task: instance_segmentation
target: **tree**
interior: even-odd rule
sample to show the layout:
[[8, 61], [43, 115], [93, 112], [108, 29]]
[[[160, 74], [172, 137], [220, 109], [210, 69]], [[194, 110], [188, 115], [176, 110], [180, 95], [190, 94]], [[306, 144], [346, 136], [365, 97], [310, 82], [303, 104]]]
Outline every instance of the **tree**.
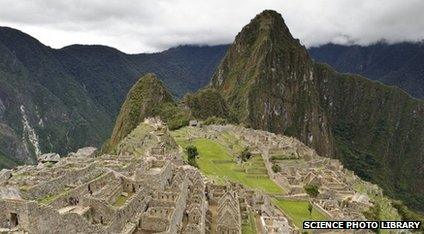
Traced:
[[239, 156], [242, 161], [245, 162], [250, 159], [251, 155], [252, 155], [248, 147], [245, 147], [241, 153], [240, 152], [240, 156]]
[[196, 167], [198, 167], [197, 160], [196, 162], [196, 158], [198, 155], [198, 151], [196, 146], [190, 145], [185, 148], [187, 153], [188, 159], [189, 166], [190, 165]]
[[272, 167], [273, 172], [276, 173], [280, 172], [281, 171], [281, 167], [277, 164], [273, 164]]
[[305, 185], [304, 188], [306, 192], [310, 197], [315, 198], [319, 195], [319, 190], [318, 186], [313, 184], [308, 184], [310, 185]]
[[313, 206], [311, 202], [309, 202], [308, 207], [309, 215], [311, 215], [312, 214]]
[[196, 146], [190, 145], [186, 147], [186, 150], [188, 157], [189, 160], [197, 157], [195, 156], [198, 156], [198, 151]]

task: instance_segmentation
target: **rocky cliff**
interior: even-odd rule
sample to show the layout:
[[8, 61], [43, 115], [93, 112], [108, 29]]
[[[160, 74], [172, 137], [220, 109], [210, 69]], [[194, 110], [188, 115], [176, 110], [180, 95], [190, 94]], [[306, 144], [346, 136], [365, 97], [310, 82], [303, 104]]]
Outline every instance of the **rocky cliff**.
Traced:
[[236, 112], [240, 122], [255, 128], [295, 136], [318, 151], [322, 155], [340, 158], [347, 167], [352, 169], [365, 179], [376, 182], [384, 188], [385, 192], [396, 198], [400, 198], [417, 209], [424, 210], [423, 186], [424, 176], [423, 172], [424, 132], [424, 102], [412, 98], [400, 89], [386, 86], [380, 83], [370, 81], [362, 77], [337, 73], [332, 68], [313, 62], [305, 48], [297, 40], [292, 37], [280, 14], [267, 10], [256, 16], [238, 35], [213, 76], [211, 85], [222, 94], [231, 109]]

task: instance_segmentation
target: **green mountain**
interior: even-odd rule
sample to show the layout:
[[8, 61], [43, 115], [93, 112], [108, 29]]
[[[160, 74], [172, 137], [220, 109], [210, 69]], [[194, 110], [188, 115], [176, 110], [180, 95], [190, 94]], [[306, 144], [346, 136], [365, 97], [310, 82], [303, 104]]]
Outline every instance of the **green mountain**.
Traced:
[[108, 152], [114, 150], [119, 143], [124, 138], [142, 122], [145, 118], [158, 116], [167, 123], [171, 129], [188, 125], [189, 116], [188, 112], [178, 107], [174, 101], [170, 93], [162, 82], [153, 74], [149, 73], [140, 78], [130, 90], [125, 101], [122, 106], [116, 121], [111, 137], [103, 147], [103, 151]]
[[313, 62], [304, 46], [296, 39], [292, 37], [280, 14], [267, 10], [258, 15], [239, 33], [213, 76], [212, 87], [219, 91], [227, 102], [231, 112], [235, 113], [241, 123], [255, 128], [294, 136], [316, 149], [319, 154], [340, 158], [346, 167], [352, 169], [363, 178], [378, 183], [390, 196], [401, 199], [416, 209], [424, 210], [424, 173], [423, 166], [424, 138], [424, 101], [412, 98], [399, 88], [391, 87], [358, 76], [338, 73], [328, 66]]
[[317, 62], [327, 63], [338, 71], [359, 74], [373, 80], [377, 80], [389, 85], [394, 85], [401, 88], [406, 91], [414, 97], [424, 99], [424, 41], [415, 43], [409, 42], [390, 44], [382, 42], [366, 46], [354, 45], [345, 45], [327, 44], [317, 47], [308, 48], [310, 54]]
[[85, 89], [71, 76], [62, 69], [61, 62], [56, 58], [51, 49], [25, 34], [12, 30], [2, 28], [0, 34], [0, 97], [1, 101], [0, 122], [1, 127], [0, 136], [0, 150], [5, 157], [0, 161], [0, 167], [11, 166], [17, 163], [29, 163], [34, 162], [34, 155], [43, 152], [55, 152], [64, 153], [84, 145], [98, 144], [106, 135], [108, 131], [104, 126], [110, 125], [111, 119], [103, 109], [98, 108]]
[[[35, 155], [39, 153], [58, 152], [62, 155], [88, 145], [99, 146], [111, 133], [114, 121], [131, 86], [144, 74], [151, 72], [158, 74], [173, 96], [179, 98], [188, 92], [193, 92], [208, 83], [217, 64], [225, 52], [227, 46], [182, 46], [170, 49], [160, 53], [150, 54], [125, 54], [111, 47], [74, 45], [59, 49], [51, 49], [30, 36], [12, 28], [0, 27], [0, 168], [13, 166], [18, 164], [35, 162]], [[178, 125], [178, 121], [172, 124]]]
[[238, 35], [214, 75], [212, 81], [212, 86], [221, 92], [229, 104], [231, 111], [236, 114], [240, 122], [254, 128], [295, 136], [312, 146], [322, 155], [333, 155], [333, 137], [328, 127], [327, 118], [319, 103], [319, 95], [315, 87], [313, 77], [313, 63], [309, 57], [307, 52], [300, 42], [292, 37], [281, 16], [274, 11], [265, 11], [253, 19]]

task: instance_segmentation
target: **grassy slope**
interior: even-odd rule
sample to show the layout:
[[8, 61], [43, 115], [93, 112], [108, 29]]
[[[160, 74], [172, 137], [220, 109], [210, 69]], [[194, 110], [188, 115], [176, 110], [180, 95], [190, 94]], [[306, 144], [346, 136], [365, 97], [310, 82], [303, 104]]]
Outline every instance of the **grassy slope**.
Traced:
[[326, 216], [325, 216], [319, 212], [315, 209], [312, 210], [312, 214], [310, 215], [308, 210], [308, 206], [309, 202], [307, 201], [294, 201], [286, 200], [278, 199], [280, 200], [276, 200], [276, 204], [290, 217], [297, 227], [302, 228], [303, 224], [303, 221], [310, 220], [327, 220]]
[[212, 140], [204, 138], [199, 138], [189, 141], [187, 139], [191, 131], [197, 131], [190, 128], [182, 128], [171, 133], [176, 142], [183, 148], [190, 144], [195, 145], [200, 153], [197, 161], [200, 169], [203, 173], [219, 182], [223, 182], [227, 180], [241, 183], [251, 188], [259, 189], [268, 193], [283, 193], [284, 191], [270, 179], [266, 173], [264, 175], [263, 171], [266, 170], [263, 160], [259, 155], [252, 158], [248, 162], [241, 165], [235, 163], [233, 155], [237, 155], [244, 149], [245, 145], [236, 139], [234, 135], [228, 132], [222, 132], [216, 139]]
[[281, 193], [284, 191], [271, 180], [266, 177], [261, 177], [255, 178], [244, 172], [244, 168], [232, 161], [234, 159], [225, 147], [212, 140], [202, 138], [194, 140], [190, 143], [186, 141], [176, 141], [183, 147], [192, 144], [196, 146], [199, 152], [199, 157], [197, 161], [200, 169], [202, 172], [211, 177], [218, 182], [223, 182], [227, 180], [238, 182], [252, 188], [261, 190], [265, 192], [273, 194]]

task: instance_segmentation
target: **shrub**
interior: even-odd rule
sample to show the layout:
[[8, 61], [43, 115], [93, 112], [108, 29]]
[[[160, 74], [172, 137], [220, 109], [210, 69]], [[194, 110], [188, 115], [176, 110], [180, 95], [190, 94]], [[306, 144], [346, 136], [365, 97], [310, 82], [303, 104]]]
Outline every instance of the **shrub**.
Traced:
[[220, 117], [212, 116], [213, 117], [209, 117], [202, 123], [205, 125], [224, 125], [228, 123], [226, 119]]
[[304, 188], [306, 192], [310, 197], [314, 198], [318, 196], [319, 194], [319, 189], [317, 185], [309, 184], [311, 185], [305, 185]]
[[198, 167], [197, 160], [196, 162], [196, 158], [198, 155], [198, 151], [196, 146], [190, 145], [185, 148], [187, 153], [188, 159], [188, 164], [195, 167]]
[[248, 147], [244, 148], [243, 150], [240, 154], [240, 156], [239, 156], [242, 161], [245, 162], [250, 159], [251, 155], [252, 155]]
[[281, 171], [281, 167], [277, 164], [273, 164], [272, 167], [273, 172], [276, 173], [280, 172]]

